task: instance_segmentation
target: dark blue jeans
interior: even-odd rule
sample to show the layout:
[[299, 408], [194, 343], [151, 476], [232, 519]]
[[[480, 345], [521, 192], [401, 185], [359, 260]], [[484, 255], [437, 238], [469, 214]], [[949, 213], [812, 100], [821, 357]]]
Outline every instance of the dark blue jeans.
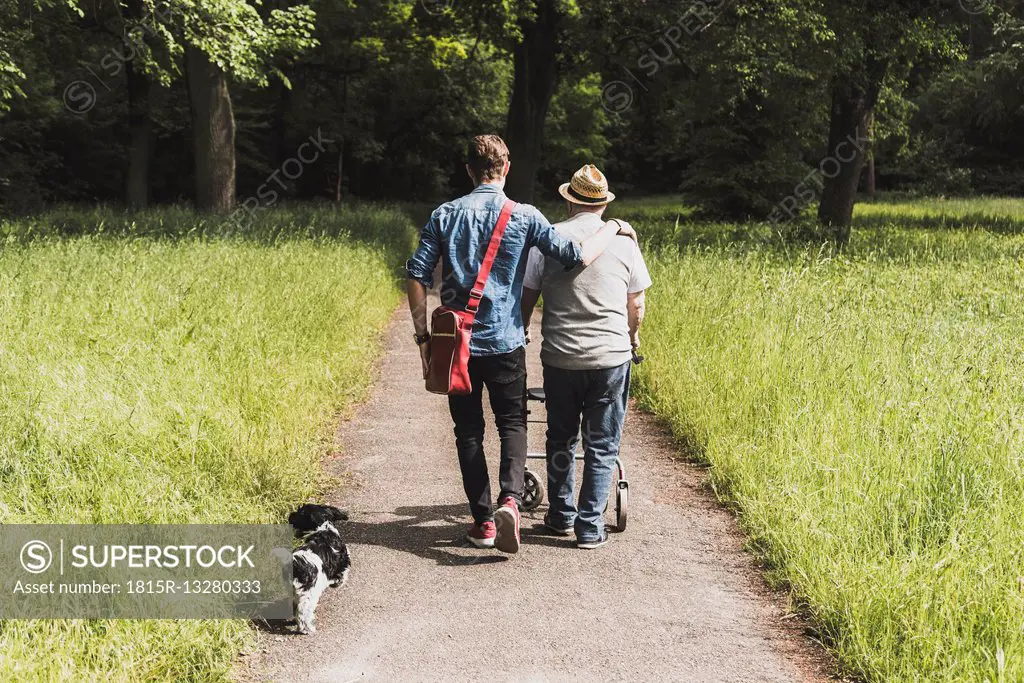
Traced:
[[[600, 537], [604, 528], [604, 513], [608, 500], [628, 402], [631, 364], [628, 362], [618, 367], [600, 370], [566, 370], [544, 366], [544, 377], [548, 428], [546, 442], [549, 506], [549, 523], [561, 527], [574, 526], [578, 541], [593, 541]], [[576, 448], [581, 432], [584, 446], [584, 470], [578, 509], [574, 502]]]
[[500, 441], [499, 483], [501, 490], [498, 501], [510, 496], [521, 506], [524, 483], [527, 450], [526, 365], [525, 346], [510, 353], [491, 356], [471, 356], [468, 366], [473, 392], [466, 396], [449, 396], [449, 405], [455, 428], [456, 442], [464, 487], [474, 520], [477, 524], [493, 519], [493, 501], [484, 450], [485, 422], [482, 399], [482, 389], [486, 386]]

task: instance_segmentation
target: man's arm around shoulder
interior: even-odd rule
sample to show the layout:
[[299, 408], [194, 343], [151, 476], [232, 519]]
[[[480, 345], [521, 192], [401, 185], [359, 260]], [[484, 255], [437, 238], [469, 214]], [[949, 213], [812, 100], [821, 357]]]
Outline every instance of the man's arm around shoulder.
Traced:
[[612, 220], [606, 222], [599, 232], [581, 242], [582, 264], [586, 267], [593, 263], [611, 244], [616, 235], [625, 235], [636, 241], [637, 237], [635, 230], [627, 223], [622, 221]]
[[541, 213], [534, 206], [524, 205], [534, 223], [530, 232], [530, 244], [535, 247], [544, 255], [553, 258], [569, 269], [581, 265], [585, 267], [590, 265], [608, 248], [616, 234], [624, 234], [635, 238], [635, 231], [627, 224], [606, 223], [599, 232], [579, 243], [559, 234]]

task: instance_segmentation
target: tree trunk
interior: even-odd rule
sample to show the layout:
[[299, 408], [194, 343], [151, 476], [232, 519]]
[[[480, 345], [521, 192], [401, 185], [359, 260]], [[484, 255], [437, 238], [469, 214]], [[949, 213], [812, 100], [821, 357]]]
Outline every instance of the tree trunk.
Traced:
[[863, 74], [855, 74], [839, 77], [833, 82], [831, 115], [827, 156], [821, 165], [823, 185], [818, 214], [819, 220], [833, 239], [842, 246], [849, 241], [854, 207], [859, 181], [868, 150], [867, 130], [886, 70], [885, 65], [874, 64]]
[[[277, 78], [273, 87], [274, 101], [271, 125], [272, 149], [272, 164], [274, 168], [281, 168], [282, 164], [290, 157], [295, 150], [288, 148], [288, 127], [287, 116], [291, 108], [292, 90], [286, 86], [283, 80]], [[290, 0], [277, 0], [276, 8], [283, 11], [288, 9], [290, 5]]]
[[293, 153], [295, 149], [289, 149], [288, 140], [288, 132], [287, 114], [291, 106], [291, 90], [285, 86], [283, 82], [279, 82], [274, 87], [276, 91], [274, 104], [271, 117], [272, 164], [274, 168], [279, 168]]
[[[138, 209], [145, 208], [148, 203], [149, 178], [152, 147], [152, 126], [149, 114], [150, 82], [143, 72], [137, 68], [133, 58], [123, 60], [126, 80], [127, 116], [129, 135], [128, 160], [125, 172], [125, 200], [129, 207]], [[132, 31], [133, 27], [140, 25], [145, 19], [146, 11], [141, 0], [125, 0], [116, 6], [122, 22], [121, 28], [129, 54], [134, 56], [138, 50], [142, 49], [146, 41], [144, 32]]]
[[127, 203], [133, 208], [145, 208], [148, 203], [149, 176], [152, 145], [149, 106], [150, 83], [146, 76], [138, 71], [131, 61], [125, 62], [126, 70], [128, 101], [128, 116], [130, 135], [130, 147], [125, 190]]
[[192, 129], [194, 141], [196, 193], [196, 208], [201, 211], [227, 212], [232, 208], [235, 198], [235, 125], [226, 76], [222, 70], [210, 61], [204, 52], [190, 46], [186, 50], [188, 85], [192, 116]]
[[876, 175], [874, 153], [873, 151], [869, 151], [866, 163], [865, 193], [869, 198], [874, 199], [876, 195]]
[[868, 148], [866, 163], [865, 178], [865, 193], [869, 198], [874, 199], [876, 194], [876, 177], [875, 156], [873, 130], [873, 113], [869, 118], [867, 126]]
[[544, 123], [556, 88], [558, 78], [557, 59], [558, 54], [557, 29], [560, 18], [554, 0], [539, 0], [536, 21], [524, 22], [523, 27], [523, 41], [516, 46], [514, 54], [514, 81], [506, 128], [506, 138], [510, 151], [511, 169], [506, 188], [507, 195], [520, 202], [532, 202], [537, 175], [541, 161]]
[[345, 167], [344, 163], [347, 143], [347, 121], [349, 93], [349, 78], [347, 74], [342, 76], [342, 97], [341, 130], [338, 136], [338, 148], [337, 177], [335, 191], [335, 199], [336, 203], [340, 203], [342, 199], [343, 182]]

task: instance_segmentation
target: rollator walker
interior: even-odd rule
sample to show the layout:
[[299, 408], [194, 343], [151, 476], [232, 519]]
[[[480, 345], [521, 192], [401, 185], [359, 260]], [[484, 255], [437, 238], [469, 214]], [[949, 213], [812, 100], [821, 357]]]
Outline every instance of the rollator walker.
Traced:
[[[612, 490], [615, 500], [615, 524], [608, 527], [615, 531], [622, 532], [627, 528], [628, 514], [629, 485], [624, 465], [620, 457], [616, 457], [615, 463], [616, 467]], [[544, 503], [546, 492], [545, 484], [546, 478], [546, 470], [539, 475], [530, 469], [527, 462], [524, 477], [524, 492], [522, 504], [523, 509], [529, 511], [535, 510]], [[539, 387], [527, 388], [527, 400], [544, 404], [546, 400], [544, 389]], [[528, 452], [526, 459], [546, 461], [546, 453]], [[634, 352], [633, 359], [634, 364], [642, 363], [644, 358]], [[582, 461], [585, 457], [580, 452], [574, 455], [575, 461]]]

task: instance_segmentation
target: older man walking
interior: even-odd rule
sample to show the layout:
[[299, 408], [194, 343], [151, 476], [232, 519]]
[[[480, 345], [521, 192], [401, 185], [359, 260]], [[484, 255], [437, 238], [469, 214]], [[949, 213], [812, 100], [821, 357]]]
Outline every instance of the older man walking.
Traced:
[[[565, 271], [536, 250], [531, 251], [522, 298], [524, 326], [529, 330], [531, 315], [541, 293], [544, 300], [541, 357], [543, 365], [548, 427], [546, 440], [549, 506], [544, 525], [554, 534], [567, 535], [575, 532], [579, 549], [595, 549], [609, 540], [602, 520], [609, 495], [627, 406], [633, 352], [639, 345], [639, 329], [645, 313], [645, 291], [652, 282], [636, 240], [621, 235], [585, 270]], [[582, 241], [606, 229], [602, 214], [615, 197], [609, 190], [607, 178], [595, 167], [587, 164], [558, 190], [567, 203], [569, 219], [553, 227], [561, 237]], [[574, 501], [575, 454], [582, 423], [584, 470], [578, 508]]]
[[[478, 311], [472, 331], [468, 369], [473, 390], [469, 395], [448, 397], [464, 487], [474, 522], [466, 537], [474, 546], [514, 553], [519, 550], [519, 507], [522, 501], [526, 452], [526, 376], [525, 335], [520, 314], [520, 300], [529, 249], [535, 248], [565, 269], [588, 265], [603, 252], [620, 228], [612, 225], [578, 241], [558, 234], [533, 206], [518, 203], [512, 212], [484, 291], [479, 293]], [[474, 137], [469, 143], [467, 170], [476, 187], [470, 194], [437, 208], [420, 234], [419, 246], [407, 264], [409, 303], [426, 378], [429, 369], [430, 337], [427, 329], [426, 298], [437, 262], [442, 262], [441, 300], [447, 305], [464, 309], [469, 300], [488, 245], [507, 200], [503, 190], [510, 167], [508, 146], [495, 134]], [[485, 427], [482, 394], [486, 386], [501, 444], [498, 508], [494, 508], [483, 444]]]

